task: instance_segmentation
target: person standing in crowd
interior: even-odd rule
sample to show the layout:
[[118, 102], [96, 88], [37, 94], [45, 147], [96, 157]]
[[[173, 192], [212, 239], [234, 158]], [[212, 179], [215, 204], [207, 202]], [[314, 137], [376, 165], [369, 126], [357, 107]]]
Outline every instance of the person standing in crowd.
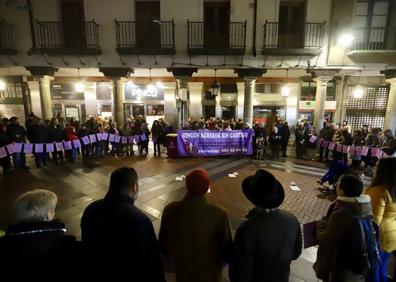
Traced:
[[[11, 117], [10, 120], [7, 130], [9, 136], [9, 140], [12, 144], [12, 142], [17, 143], [26, 143], [26, 130], [20, 125], [17, 117]], [[13, 153], [12, 156], [14, 168], [16, 169], [20, 168], [25, 169], [29, 169], [26, 165], [26, 158], [25, 153], [21, 152], [22, 153]]]
[[73, 281], [78, 277], [84, 281], [86, 281], [82, 267], [84, 261], [81, 250], [74, 236], [66, 235], [66, 231], [65, 224], [57, 220], [54, 220], [57, 201], [57, 197], [53, 192], [46, 190], [33, 190], [23, 194], [16, 200], [15, 205], [16, 224], [9, 227], [5, 236], [0, 238], [0, 248], [1, 252], [0, 263], [2, 270], [1, 275], [6, 280], [12, 278], [12, 281]]
[[380, 146], [380, 142], [379, 135], [380, 129], [378, 128], [371, 128], [371, 129], [366, 138], [365, 143], [366, 146], [371, 147], [367, 156], [364, 160], [365, 164], [366, 164], [367, 174], [372, 174], [372, 170], [375, 166], [378, 160], [377, 156], [372, 155], [372, 151], [371, 148]]
[[[82, 157], [83, 161], [84, 161], [90, 158], [90, 150], [89, 148], [90, 144], [85, 145], [82, 141], [81, 144], [81, 149]], [[80, 128], [80, 129], [77, 133], [78, 138], [82, 138], [82, 137], [90, 135], [87, 127], [85, 123], [83, 123]]]
[[288, 122], [284, 122], [282, 127], [281, 130], [280, 134], [281, 138], [281, 147], [282, 157], [287, 157], [287, 147], [289, 142], [290, 136], [290, 129], [288, 125]]
[[300, 224], [294, 215], [286, 211], [279, 209], [285, 197], [284, 189], [281, 184], [272, 174], [265, 170], [259, 169], [255, 174], [244, 179], [242, 183], [242, 189], [245, 196], [255, 207], [251, 210], [247, 216], [247, 220], [238, 227], [235, 235], [233, 253], [229, 269], [230, 282], [272, 281], [273, 282], [289, 282], [290, 266], [291, 261], [296, 259], [300, 256], [302, 249], [302, 239], [301, 235]]
[[160, 143], [162, 134], [162, 129], [160, 124], [158, 120], [155, 120], [153, 123], [151, 130], [152, 134], [152, 138], [154, 147], [154, 155], [155, 157], [158, 153], [159, 158], [161, 156], [161, 152]]
[[[0, 147], [6, 146], [7, 145], [11, 143], [10, 140], [10, 139], [7, 133], [7, 127], [5, 122], [3, 120], [1, 124], [0, 122]], [[9, 174], [7, 173], [11, 172], [11, 160], [9, 156], [7, 156], [5, 157], [0, 159], [0, 166], [1, 166], [3, 170], [3, 174]]]
[[[316, 156], [316, 153], [317, 147], [316, 143], [308, 142], [307, 143], [307, 149], [308, 153], [307, 154], [309, 159], [311, 160], [315, 160]], [[309, 139], [313, 136], [318, 136], [318, 134], [316, 130], [316, 127], [312, 126], [308, 133], [307, 139], [309, 142]]]
[[223, 264], [228, 263], [232, 240], [230, 225], [228, 216], [226, 211], [218, 206], [210, 204], [207, 202], [205, 195], [210, 187], [210, 179], [207, 171], [203, 169], [195, 169], [186, 176], [186, 186], [187, 192], [182, 201], [174, 202], [166, 206], [163, 212], [159, 236], [159, 241], [161, 253], [165, 256], [167, 262], [174, 271], [176, 275], [176, 281], [201, 282], [218, 282], [223, 281], [222, 276]]
[[[324, 121], [323, 127], [320, 131], [319, 133], [319, 137], [323, 139], [325, 141], [331, 142], [333, 138], [334, 133], [335, 133], [332, 123], [328, 121], [326, 121], [325, 123]], [[319, 161], [328, 160], [329, 158], [329, 149], [324, 147], [320, 146], [319, 151]]]
[[[42, 144], [47, 142], [48, 140], [48, 128], [46, 128], [43, 124], [42, 120], [40, 118], [36, 117], [34, 121], [33, 126], [32, 124], [27, 132], [30, 143], [40, 143]], [[37, 168], [40, 168], [43, 164], [45, 167], [46, 163], [46, 154], [43, 152], [36, 152], [35, 150], [34, 155], [35, 161]]]
[[[344, 138], [344, 143], [343, 141], [342, 145], [351, 146], [353, 143], [353, 139], [351, 134], [345, 126], [341, 131]], [[342, 151], [342, 156], [344, 163], [348, 164], [348, 154], [343, 152]]]
[[347, 120], [344, 120], [342, 124], [342, 128], [340, 129], [345, 129], [347, 132], [351, 134], [352, 130], [351, 131], [351, 126], [349, 125]]
[[[339, 143], [340, 145], [344, 144], [345, 140], [345, 139], [342, 133], [342, 129], [341, 131], [340, 129], [336, 131], [333, 137], [333, 139], [332, 141], [338, 145]], [[342, 152], [338, 152], [335, 147], [335, 149], [333, 151], [333, 158], [338, 160], [342, 160]]]
[[271, 157], [272, 159], [279, 158], [279, 153], [281, 142], [281, 135], [279, 134], [279, 130], [277, 126], [275, 125], [273, 125], [272, 130], [269, 137], [269, 141], [271, 148]]
[[[75, 128], [72, 124], [68, 124], [66, 128], [66, 140], [68, 141], [72, 141], [78, 139], [78, 137], [76, 134]], [[76, 160], [77, 156], [77, 152], [76, 148], [73, 147], [71, 150], [67, 150], [66, 152], [66, 156], [67, 156], [69, 161], [73, 162]]]
[[302, 159], [304, 156], [306, 152], [306, 142], [308, 137], [308, 131], [304, 125], [303, 123], [299, 123], [297, 128], [295, 132], [295, 136], [296, 140], [295, 141], [296, 151], [296, 155], [297, 159]]
[[146, 153], [147, 155], [148, 153], [148, 149], [149, 137], [151, 133], [149, 129], [148, 128], [146, 123], [141, 123], [139, 134], [140, 138], [140, 155], [142, 155], [144, 149]]
[[[379, 227], [380, 236], [380, 246], [382, 251], [385, 251], [382, 255], [382, 264], [383, 268], [381, 273], [386, 273], [387, 268], [390, 255], [391, 253], [396, 258], [396, 172], [396, 158], [382, 158], [379, 162], [370, 187], [366, 190], [366, 194], [371, 197], [372, 209], [375, 220]], [[396, 267], [393, 273], [393, 277], [396, 278]]]
[[[362, 132], [362, 130], [360, 129], [354, 131], [352, 139], [353, 139], [353, 146], [356, 147], [360, 147], [364, 145], [364, 140]], [[352, 161], [351, 167], [355, 169], [357, 169], [360, 167], [361, 161], [361, 154], [355, 153], [350, 156], [350, 157]]]
[[[117, 128], [117, 124], [115, 122], [111, 122], [109, 132], [109, 134], [118, 135], [119, 135], [119, 132]], [[115, 142], [111, 142], [111, 154], [114, 156], [116, 152], [118, 144]]]
[[356, 219], [371, 216], [371, 208], [370, 197], [365, 195], [361, 195], [363, 191], [363, 184], [358, 177], [351, 175], [344, 175], [340, 177], [337, 187], [337, 197], [335, 207], [337, 207], [329, 216], [328, 220], [323, 224], [317, 224], [317, 238], [319, 243], [317, 259], [313, 266], [317, 277], [325, 282], [365, 282], [365, 274], [363, 270], [359, 269], [360, 262], [365, 259], [360, 252], [361, 257], [356, 257], [356, 251], [352, 248], [356, 245], [351, 242], [360, 242], [361, 238], [354, 236], [352, 227]]
[[[101, 140], [98, 140], [94, 145], [95, 156], [97, 159], [102, 158], [104, 157], [105, 141]], [[101, 123], [97, 123], [94, 133], [97, 134], [101, 134], [104, 132], [103, 128], [103, 124]]]
[[[123, 130], [122, 128], [121, 134], [122, 136], [126, 136], [128, 137], [133, 135], [132, 133], [132, 129], [130, 125], [131, 123], [129, 122], [131, 122], [128, 118], [128, 120], [124, 125]], [[129, 156], [130, 156], [134, 155], [133, 146], [133, 144], [123, 144], [126, 148], [126, 155]]]
[[[104, 199], [99, 200], [92, 203], [85, 209], [81, 221], [81, 232], [83, 245], [92, 253], [94, 265], [97, 267], [95, 273], [97, 281], [130, 281], [165, 282], [157, 239], [155, 235], [153, 226], [149, 218], [133, 205], [137, 198], [139, 189], [137, 172], [132, 168], [128, 167], [122, 167], [114, 171], [111, 175], [109, 189]], [[130, 275], [126, 275], [126, 271], [130, 271]]]
[[[49, 141], [54, 143], [58, 142], [62, 142], [64, 141], [66, 136], [65, 131], [60, 128], [58, 119], [56, 118], [52, 118], [48, 131], [49, 139], [48, 137]], [[63, 154], [63, 150], [57, 151], [56, 148], [52, 154], [53, 160], [57, 165], [59, 159], [60, 163], [63, 163], [64, 156]]]

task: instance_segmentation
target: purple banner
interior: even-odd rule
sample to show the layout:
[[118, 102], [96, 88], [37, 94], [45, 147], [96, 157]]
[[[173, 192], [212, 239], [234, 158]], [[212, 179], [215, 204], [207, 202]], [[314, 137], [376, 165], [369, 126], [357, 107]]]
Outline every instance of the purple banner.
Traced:
[[179, 156], [209, 156], [232, 155], [251, 155], [253, 152], [252, 131], [250, 128], [245, 130], [220, 131], [206, 130], [179, 130], [177, 133], [177, 150]]

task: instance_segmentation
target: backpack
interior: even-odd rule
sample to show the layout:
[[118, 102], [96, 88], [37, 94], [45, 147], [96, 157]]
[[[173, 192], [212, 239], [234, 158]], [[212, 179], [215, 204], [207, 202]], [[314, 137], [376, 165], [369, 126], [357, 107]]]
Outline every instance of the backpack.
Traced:
[[342, 248], [344, 249], [343, 254], [341, 257], [342, 265], [356, 274], [360, 274], [365, 275], [367, 282], [375, 281], [379, 274], [381, 263], [380, 251], [378, 233], [379, 235], [379, 229], [375, 222], [373, 217], [371, 216], [357, 217], [353, 217], [349, 234], [347, 236]]

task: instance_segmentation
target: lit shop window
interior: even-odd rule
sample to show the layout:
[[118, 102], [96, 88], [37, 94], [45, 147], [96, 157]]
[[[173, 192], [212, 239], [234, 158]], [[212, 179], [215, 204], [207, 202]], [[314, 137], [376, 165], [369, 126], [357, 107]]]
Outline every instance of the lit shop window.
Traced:
[[147, 105], [147, 115], [150, 116], [163, 116], [164, 114], [164, 105]]

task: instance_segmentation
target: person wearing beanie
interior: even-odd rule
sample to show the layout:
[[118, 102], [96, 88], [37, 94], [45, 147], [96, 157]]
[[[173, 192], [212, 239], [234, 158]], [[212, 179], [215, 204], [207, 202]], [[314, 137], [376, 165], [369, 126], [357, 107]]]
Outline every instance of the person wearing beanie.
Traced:
[[294, 215], [286, 211], [279, 209], [285, 197], [284, 189], [279, 181], [268, 171], [260, 169], [255, 174], [244, 179], [242, 183], [242, 189], [245, 196], [255, 207], [248, 213], [246, 221], [239, 226], [235, 234], [232, 257], [229, 269], [230, 282], [257, 282], [261, 281], [282, 282], [289, 282], [290, 266], [291, 261], [296, 259], [300, 256], [302, 249], [302, 239], [301, 235], [300, 224]]
[[185, 181], [187, 193], [181, 201], [173, 202], [166, 206], [163, 212], [159, 235], [160, 250], [165, 259], [169, 272], [175, 272], [177, 282], [218, 282], [223, 281], [222, 276], [223, 265], [228, 262], [232, 241], [232, 237], [228, 215], [224, 209], [215, 205], [209, 204], [205, 196], [210, 186], [210, 179], [207, 171], [203, 169], [195, 169], [187, 175]]

